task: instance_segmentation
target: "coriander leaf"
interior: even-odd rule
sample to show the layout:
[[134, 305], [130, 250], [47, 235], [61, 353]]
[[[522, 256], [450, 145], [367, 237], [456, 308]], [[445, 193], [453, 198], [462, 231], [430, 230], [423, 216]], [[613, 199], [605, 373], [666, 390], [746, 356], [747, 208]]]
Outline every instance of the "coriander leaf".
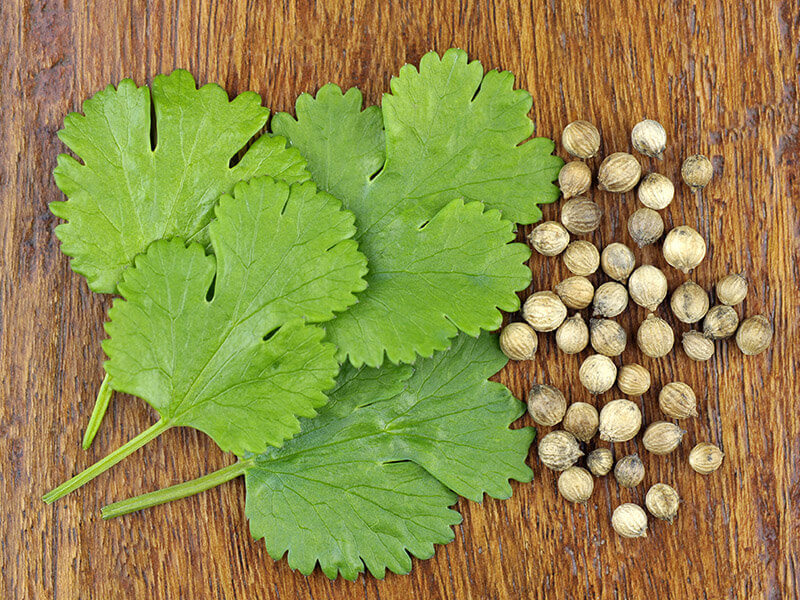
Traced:
[[480, 62], [468, 62], [464, 51], [450, 49], [441, 58], [434, 52], [424, 55], [418, 70], [407, 64], [392, 81], [390, 94], [383, 96], [383, 132], [375, 106], [361, 111], [361, 94], [354, 88], [343, 94], [336, 85], [323, 86], [315, 98], [302, 94], [296, 105], [297, 119], [282, 112], [273, 118], [272, 128], [306, 156], [312, 176], [356, 214], [359, 246], [369, 259], [368, 287], [358, 304], [330, 325], [327, 333], [353, 365], [380, 365], [386, 355], [391, 362], [412, 362], [416, 354], [427, 356], [446, 347], [459, 330], [475, 335], [482, 329], [495, 329], [502, 323], [499, 308], [511, 312], [520, 306], [516, 293], [530, 283], [526, 246], [508, 243], [515, 239], [512, 222], [533, 223], [542, 217], [537, 204], [555, 201], [559, 192], [553, 183], [563, 162], [552, 154], [553, 142], [542, 138], [527, 140], [534, 128], [528, 117], [532, 99], [527, 92], [513, 89], [513, 75], [492, 70], [484, 75]]
[[366, 568], [376, 577], [383, 577], [386, 569], [403, 574], [411, 570], [411, 555], [424, 559], [433, 555], [435, 544], [447, 543], [454, 537], [451, 528], [461, 517], [452, 507], [459, 494], [479, 502], [485, 494], [502, 499], [511, 496], [509, 480], [530, 481], [532, 473], [525, 463], [534, 434], [531, 428], [512, 430], [508, 427], [525, 410], [503, 385], [486, 380], [506, 363], [494, 336], [485, 333], [477, 339], [461, 334], [451, 348], [413, 365], [385, 365], [379, 369], [344, 366], [329, 401], [316, 418], [302, 420], [302, 431], [283, 446], [243, 460], [198, 480], [104, 507], [102, 516], [109, 518], [189, 495], [244, 474], [247, 492], [246, 511], [254, 538], [264, 538], [269, 555], [277, 559], [288, 553], [289, 565], [308, 575], [318, 563], [326, 576], [353, 579]]
[[[125, 78], [116, 89], [110, 85], [83, 104], [84, 115], [71, 112], [58, 136], [83, 162], [63, 153], [53, 174], [58, 186], [70, 200], [51, 203], [51, 212], [68, 221], [55, 229], [64, 253], [72, 257], [71, 268], [86, 276], [90, 290], [107, 293], [115, 292], [123, 271], [155, 240], [176, 237], [208, 243], [207, 226], [213, 216], [213, 207], [221, 194], [230, 192], [235, 182], [259, 175], [270, 175], [290, 183], [308, 180], [305, 162], [296, 150], [287, 149], [282, 138], [260, 136], [233, 167], [230, 160], [261, 130], [269, 117], [269, 110], [261, 106], [259, 95], [248, 91], [229, 101], [224, 89], [212, 83], [198, 89], [190, 73], [178, 69], [170, 75], [155, 76], [151, 90]], [[155, 125], [155, 136], [151, 142], [151, 128]], [[151, 101], [155, 120], [151, 122]]]
[[214, 256], [207, 255], [201, 245], [179, 239], [154, 242], [124, 275], [106, 327], [109, 337], [103, 345], [109, 359], [105, 365], [116, 390], [137, 395], [153, 406], [162, 418], [155, 426], [119, 450], [44, 497], [52, 502], [90, 479], [171, 426], [190, 426], [208, 433], [223, 450], [235, 452], [262, 452], [270, 445], [279, 445], [301, 429], [297, 416], [312, 417], [326, 400], [325, 391], [333, 387], [338, 368], [333, 345], [323, 342], [324, 330], [305, 322], [322, 322], [355, 302], [354, 293], [363, 290], [366, 259], [357, 249], [352, 215], [327, 193], [318, 191], [312, 182], [290, 185], [263, 176], [234, 186], [234, 196], [222, 196], [209, 230]]

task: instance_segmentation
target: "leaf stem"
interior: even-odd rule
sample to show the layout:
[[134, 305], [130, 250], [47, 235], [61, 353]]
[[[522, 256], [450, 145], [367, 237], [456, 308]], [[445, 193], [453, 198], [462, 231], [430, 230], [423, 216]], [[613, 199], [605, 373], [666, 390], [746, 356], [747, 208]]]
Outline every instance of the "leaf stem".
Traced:
[[95, 463], [80, 473], [43, 496], [43, 500], [49, 504], [59, 499], [90, 481], [116, 464], [161, 434], [172, 426], [171, 421], [162, 418], [153, 425], [110, 454]]
[[101, 509], [102, 518], [108, 519], [120, 516], [197, 494], [220, 485], [237, 477], [245, 472], [252, 464], [252, 459], [239, 461], [212, 473], [190, 481], [107, 505]]
[[106, 413], [112, 396], [114, 391], [111, 385], [109, 376], [106, 374], [99, 389], [94, 407], [86, 428], [82, 443], [83, 450], [89, 449], [98, 431], [102, 421]]

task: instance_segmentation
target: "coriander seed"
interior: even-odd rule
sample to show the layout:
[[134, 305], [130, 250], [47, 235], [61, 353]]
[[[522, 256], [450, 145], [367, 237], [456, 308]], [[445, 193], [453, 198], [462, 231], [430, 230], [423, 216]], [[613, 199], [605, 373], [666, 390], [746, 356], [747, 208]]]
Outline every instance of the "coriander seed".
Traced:
[[574, 274], [580, 276], [589, 276], [598, 269], [600, 261], [600, 255], [596, 246], [590, 242], [585, 240], [576, 240], [569, 244], [562, 256], [565, 266]]
[[655, 311], [659, 305], [665, 298], [668, 290], [666, 277], [660, 269], [651, 265], [643, 265], [634, 270], [630, 276], [628, 284], [628, 290], [631, 298], [639, 305], [651, 311]]
[[649, 173], [642, 178], [637, 191], [637, 197], [642, 204], [647, 207], [656, 210], [661, 210], [667, 207], [672, 201], [674, 197], [674, 185], [670, 179], [663, 175], [658, 173]]
[[522, 308], [522, 316], [534, 330], [542, 332], [553, 331], [562, 323], [566, 316], [567, 312], [567, 308], [562, 301], [555, 293], [548, 291], [540, 291], [533, 294], [527, 298]]
[[559, 476], [557, 484], [559, 492], [567, 501], [575, 503], [582, 503], [587, 502], [593, 491], [594, 481], [591, 475], [586, 469], [576, 466], [572, 466], [562, 472]]
[[554, 426], [561, 422], [565, 414], [567, 405], [566, 400], [562, 392], [553, 386], [545, 384], [534, 384], [530, 389], [527, 400], [527, 409], [529, 414], [536, 423], [543, 426]]
[[606, 356], [598, 354], [594, 354], [586, 358], [581, 365], [579, 372], [579, 378], [581, 382], [588, 391], [593, 394], [599, 394], [608, 390], [613, 386], [616, 379], [617, 369], [611, 359]]
[[569, 232], [560, 223], [553, 221], [546, 221], [535, 227], [528, 237], [528, 240], [534, 250], [545, 256], [555, 256], [559, 254], [566, 248], [569, 243]]
[[651, 385], [651, 376], [649, 371], [641, 365], [635, 363], [623, 365], [619, 370], [617, 380], [617, 386], [624, 394], [636, 396], [642, 395], [648, 391]]
[[559, 172], [558, 179], [558, 183], [562, 193], [563, 199], [567, 200], [572, 197], [581, 195], [588, 190], [591, 184], [592, 176], [590, 168], [583, 161], [573, 161], [565, 163]]
[[555, 292], [567, 308], [575, 310], [580, 310], [586, 308], [592, 301], [594, 294], [594, 287], [590, 281], [585, 277], [576, 275], [568, 278], [558, 283], [555, 287]]
[[624, 442], [633, 438], [641, 428], [642, 416], [640, 409], [635, 403], [624, 399], [617, 399], [606, 404], [600, 411], [600, 418], [599, 431], [601, 440], [612, 442]]
[[556, 331], [556, 343], [558, 348], [567, 354], [575, 354], [580, 352], [585, 349], [589, 342], [589, 331], [585, 322], [581, 316], [576, 313], [573, 317], [567, 318]]
[[532, 359], [537, 349], [538, 343], [538, 339], [534, 330], [529, 325], [522, 323], [517, 322], [509, 324], [503, 328], [499, 337], [499, 345], [501, 350], [509, 359], [519, 361]]
[[650, 119], [646, 119], [636, 124], [632, 130], [631, 137], [632, 145], [639, 153], [652, 158], [663, 159], [663, 153], [666, 147], [667, 138], [665, 129], [659, 122]]
[[712, 357], [715, 351], [714, 342], [703, 334], [698, 331], [686, 331], [682, 337], [682, 346], [687, 356], [696, 361], [707, 361]]
[[647, 517], [645, 511], [638, 505], [631, 503], [624, 503], [617, 507], [612, 514], [612, 526], [619, 535], [626, 538], [638, 538], [647, 536]]
[[736, 344], [745, 355], [755, 355], [759, 354], [767, 349], [771, 342], [773, 334], [773, 329], [770, 323], [766, 317], [762, 315], [757, 315], [745, 319], [740, 325], [736, 334]]
[[587, 468], [589, 469], [591, 473], [597, 477], [601, 477], [606, 475], [610, 472], [613, 465], [613, 454], [611, 450], [607, 448], [597, 448], [590, 452], [586, 459]]
[[583, 442], [587, 442], [591, 440], [597, 432], [599, 425], [599, 415], [594, 406], [584, 402], [575, 402], [569, 405], [563, 420], [563, 426], [565, 430], [571, 433], [579, 440]]
[[645, 504], [649, 512], [656, 518], [667, 521], [671, 523], [677, 515], [680, 499], [676, 490], [672, 487], [663, 483], [655, 483], [648, 491], [646, 495]]
[[633, 488], [639, 485], [643, 480], [645, 473], [644, 466], [638, 454], [633, 454], [624, 457], [617, 462], [614, 468], [614, 476], [620, 486], [627, 488]]
[[635, 211], [628, 219], [628, 230], [630, 235], [633, 240], [640, 248], [651, 244], [660, 238], [664, 231], [664, 225], [663, 220], [660, 214], [654, 210], [649, 208], [642, 208]]
[[601, 266], [604, 272], [611, 278], [621, 282], [625, 282], [633, 271], [635, 266], [635, 256], [628, 246], [615, 242], [605, 247], [601, 254]]
[[584, 196], [576, 196], [563, 203], [561, 207], [561, 222], [568, 231], [574, 234], [584, 234], [594, 232], [599, 226], [602, 219], [602, 210], [596, 203]]
[[592, 318], [589, 323], [591, 345], [596, 352], [603, 355], [611, 357], [620, 355], [625, 349], [627, 342], [627, 334], [620, 324], [615, 321], [608, 319], [596, 319]]
[[700, 234], [692, 228], [687, 226], [678, 226], [671, 230], [667, 235], [663, 243], [662, 249], [665, 260], [672, 266], [686, 273], [697, 266], [702, 260], [706, 253], [706, 243]]
[[736, 305], [742, 302], [746, 296], [747, 292], [747, 280], [742, 276], [738, 274], [731, 274], [718, 281], [716, 285], [716, 294], [718, 301], [722, 304], [731, 306]]
[[716, 305], [709, 310], [703, 321], [703, 331], [706, 336], [716, 340], [729, 338], [736, 332], [739, 322], [738, 315], [732, 307], [725, 305]]
[[600, 145], [600, 136], [599, 132], [595, 126], [587, 121], [583, 120], [578, 120], [570, 123], [564, 128], [562, 135], [562, 145], [568, 153], [579, 158], [586, 159], [594, 157], [598, 152]]
[[670, 305], [673, 313], [681, 322], [688, 323], [695, 323], [704, 317], [708, 311], [709, 305], [709, 297], [703, 288], [693, 281], [686, 281], [677, 288], [672, 294], [670, 301]]
[[625, 286], [615, 281], [607, 282], [598, 287], [594, 295], [593, 302], [593, 315], [609, 318], [620, 315], [628, 305], [628, 292]]
[[718, 447], [708, 442], [700, 442], [690, 452], [688, 460], [692, 469], [701, 474], [709, 474], [717, 470], [721, 465], [723, 461], [724, 455]]
[[566, 431], [558, 430], [549, 433], [542, 437], [538, 446], [538, 455], [542, 463], [548, 468], [555, 471], [564, 471], [574, 465], [575, 463], [583, 454], [575, 437]]
[[641, 176], [641, 166], [635, 157], [630, 154], [622, 152], [616, 152], [606, 157], [601, 164], [598, 171], [598, 178], [599, 188], [604, 191], [619, 193], [624, 193], [633, 189], [638, 182]]
[[664, 421], [655, 422], [648, 426], [644, 433], [642, 441], [645, 449], [654, 454], [661, 455], [665, 455], [674, 451], [680, 443], [686, 431], [672, 423]]
[[674, 345], [674, 332], [667, 322], [651, 313], [642, 323], [637, 331], [637, 344], [642, 352], [646, 355], [653, 358], [659, 358], [664, 356], [670, 352]]
[[691, 387], [682, 382], [671, 382], [664, 386], [660, 391], [658, 400], [661, 411], [667, 416], [676, 419], [683, 419], [697, 416], [697, 410], [696, 406], [697, 402], [695, 394]]
[[681, 174], [683, 179], [686, 184], [691, 187], [693, 191], [698, 191], [705, 187], [710, 181], [713, 175], [713, 166], [710, 160], [703, 155], [698, 154], [689, 157], [682, 163]]

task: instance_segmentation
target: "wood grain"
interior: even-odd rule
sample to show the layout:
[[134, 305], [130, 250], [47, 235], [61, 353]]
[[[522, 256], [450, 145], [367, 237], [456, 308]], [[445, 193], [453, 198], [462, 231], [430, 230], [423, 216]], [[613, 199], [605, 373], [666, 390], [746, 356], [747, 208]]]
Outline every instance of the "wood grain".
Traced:
[[[800, 426], [796, 370], [800, 361], [800, 214], [800, 108], [800, 7], [795, 1], [605, 2], [441, 2], [423, 7], [410, 2], [269, 2], [237, 1], [28, 2], [5, 0], [0, 5], [0, 219], [2, 258], [0, 301], [0, 454], [2, 597], [11, 599], [224, 598], [437, 598], [797, 598], [800, 594]], [[65, 114], [102, 87], [128, 76], [142, 84], [161, 72], [185, 66], [202, 82], [218, 81], [232, 94], [253, 88], [274, 110], [290, 110], [297, 95], [329, 82], [360, 87], [374, 104], [403, 64], [451, 46], [461, 46], [488, 68], [511, 69], [534, 97], [533, 117], [539, 134], [557, 139], [564, 125], [577, 117], [596, 121], [603, 133], [603, 153], [628, 149], [631, 125], [646, 115], [662, 122], [671, 141], [664, 163], [645, 163], [678, 181], [681, 157], [700, 151], [712, 157], [716, 178], [703, 194], [691, 194], [683, 184], [664, 216], [668, 226], [693, 223], [710, 242], [708, 258], [690, 277], [708, 289], [724, 273], [745, 271], [752, 285], [739, 315], [765, 313], [777, 327], [773, 346], [760, 357], [743, 357], [732, 343], [722, 343], [708, 364], [691, 363], [680, 350], [663, 360], [643, 360], [631, 344], [622, 361], [640, 361], [654, 372], [655, 389], [641, 400], [647, 421], [659, 418], [654, 390], [673, 378], [691, 383], [701, 399], [701, 416], [687, 423], [688, 436], [676, 454], [659, 458], [645, 453], [647, 485], [661, 480], [676, 486], [684, 500], [674, 525], [652, 522], [647, 540], [622, 540], [609, 528], [611, 510], [622, 501], [642, 502], [646, 486], [621, 491], [610, 477], [600, 481], [589, 505], [574, 508], [557, 497], [554, 476], [532, 459], [534, 484], [516, 485], [512, 500], [458, 503], [465, 517], [452, 544], [438, 548], [434, 560], [416, 561], [411, 575], [330, 582], [319, 571], [307, 578], [270, 559], [261, 543], [251, 541], [243, 514], [244, 489], [240, 480], [186, 501], [104, 523], [97, 512], [106, 503], [204, 474], [229, 462], [203, 434], [173, 430], [77, 493], [49, 508], [38, 499], [42, 493], [144, 429], [154, 418], [141, 400], [119, 398], [90, 453], [79, 450], [82, 430], [101, 377], [103, 319], [111, 299], [90, 293], [60, 253], [47, 203], [62, 198], [50, 175], [62, 146], [55, 134]], [[614, 394], [589, 399], [576, 380], [580, 358], [557, 354], [552, 336], [543, 336], [536, 361], [508, 366], [498, 377], [521, 399], [534, 381], [552, 382], [571, 398], [601, 404]], [[594, 194], [608, 216], [593, 242], [630, 241], [624, 223], [635, 206], [634, 197]], [[716, 475], [700, 477], [685, 464], [690, 447], [702, 439], [721, 444], [727, 456]], [[559, 259], [531, 258], [535, 289], [548, 289], [567, 274]], [[631, 337], [644, 312], [632, 311], [622, 321]], [[637, 252], [639, 260], [663, 264], [656, 247]], [[634, 441], [616, 449], [618, 455], [641, 448]], [[671, 288], [685, 278], [669, 268]], [[550, 206], [545, 218], [557, 218], [557, 207]]]

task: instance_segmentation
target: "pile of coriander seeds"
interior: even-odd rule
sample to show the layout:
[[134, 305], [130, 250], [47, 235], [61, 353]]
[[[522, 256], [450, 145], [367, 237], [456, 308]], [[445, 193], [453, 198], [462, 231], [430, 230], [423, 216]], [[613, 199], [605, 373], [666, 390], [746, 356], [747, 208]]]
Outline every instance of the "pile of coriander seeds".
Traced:
[[[560, 221], [547, 221], [536, 226], [527, 238], [534, 250], [544, 257], [560, 257], [572, 275], [550, 289], [534, 291], [522, 306], [522, 322], [512, 322], [501, 331], [500, 347], [511, 360], [531, 360], [538, 349], [538, 334], [554, 332], [557, 349], [575, 355], [590, 347], [594, 351], [581, 362], [578, 377], [585, 390], [573, 390], [570, 397], [608, 392], [615, 384], [623, 396], [641, 396], [651, 389], [651, 373], [641, 364], [615, 364], [629, 343], [626, 331], [615, 319], [630, 309], [630, 300], [649, 311], [636, 328], [635, 343], [641, 353], [656, 360], [670, 354], [676, 345], [674, 329], [658, 314], [670, 309], [677, 321], [698, 326], [684, 333], [680, 342], [687, 359], [706, 362], [714, 355], [717, 341], [735, 337], [736, 346], [746, 355], [760, 354], [770, 345], [773, 331], [768, 318], [757, 314], [741, 321], [735, 307], [744, 301], [749, 283], [742, 274], [726, 274], [715, 285], [716, 304], [711, 306], [709, 294], [701, 285], [687, 278], [669, 295], [666, 273], [653, 264], [637, 264], [633, 250], [621, 240], [599, 248], [585, 239], [571, 239], [597, 231], [603, 219], [603, 209], [588, 196], [593, 180], [592, 170], [583, 160], [597, 156], [602, 139], [595, 125], [581, 119], [568, 125], [561, 136], [564, 149], [577, 159], [564, 164], [558, 180], [563, 197], [560, 206]], [[620, 487], [634, 488], [643, 482], [645, 465], [636, 453], [614, 459], [613, 444], [633, 440], [643, 429], [643, 413], [635, 402], [621, 397], [605, 403], [599, 410], [590, 402], [568, 401], [562, 391], [546, 383], [538, 383], [528, 392], [528, 412], [537, 424], [547, 427], [562, 426], [539, 439], [538, 458], [547, 467], [560, 473], [557, 485], [560, 493], [568, 502], [587, 503], [594, 489], [594, 479], [612, 473]], [[638, 158], [624, 151], [605, 156], [596, 173], [599, 190], [622, 195], [635, 189], [640, 205], [626, 221], [630, 238], [639, 248], [660, 242], [665, 263], [687, 275], [706, 257], [707, 242], [691, 225], [677, 225], [666, 234], [661, 211], [672, 203], [676, 187], [669, 177], [654, 171], [644, 175]], [[646, 452], [666, 456], [678, 448], [686, 431], [676, 422], [698, 416], [697, 397], [689, 384], [674, 380], [658, 390], [658, 407], [664, 418], [646, 425], [640, 442]], [[634, 150], [645, 157], [661, 159], [668, 143], [665, 130], [657, 121], [645, 120], [635, 125], [630, 136]], [[651, 516], [671, 522], [677, 515], [681, 498], [675, 487], [659, 481], [648, 489], [644, 503]], [[612, 526], [621, 537], [646, 537], [648, 518], [644, 509], [635, 503], [622, 503], [613, 510]], [[703, 189], [713, 178], [712, 162], [704, 156], [696, 155], [684, 159], [680, 177], [695, 193]], [[716, 445], [702, 441], [691, 450], [687, 463], [699, 474], [710, 474], [721, 466], [724, 454]], [[613, 446], [583, 451], [597, 437]], [[596, 273], [602, 281], [596, 288], [589, 278]]]

